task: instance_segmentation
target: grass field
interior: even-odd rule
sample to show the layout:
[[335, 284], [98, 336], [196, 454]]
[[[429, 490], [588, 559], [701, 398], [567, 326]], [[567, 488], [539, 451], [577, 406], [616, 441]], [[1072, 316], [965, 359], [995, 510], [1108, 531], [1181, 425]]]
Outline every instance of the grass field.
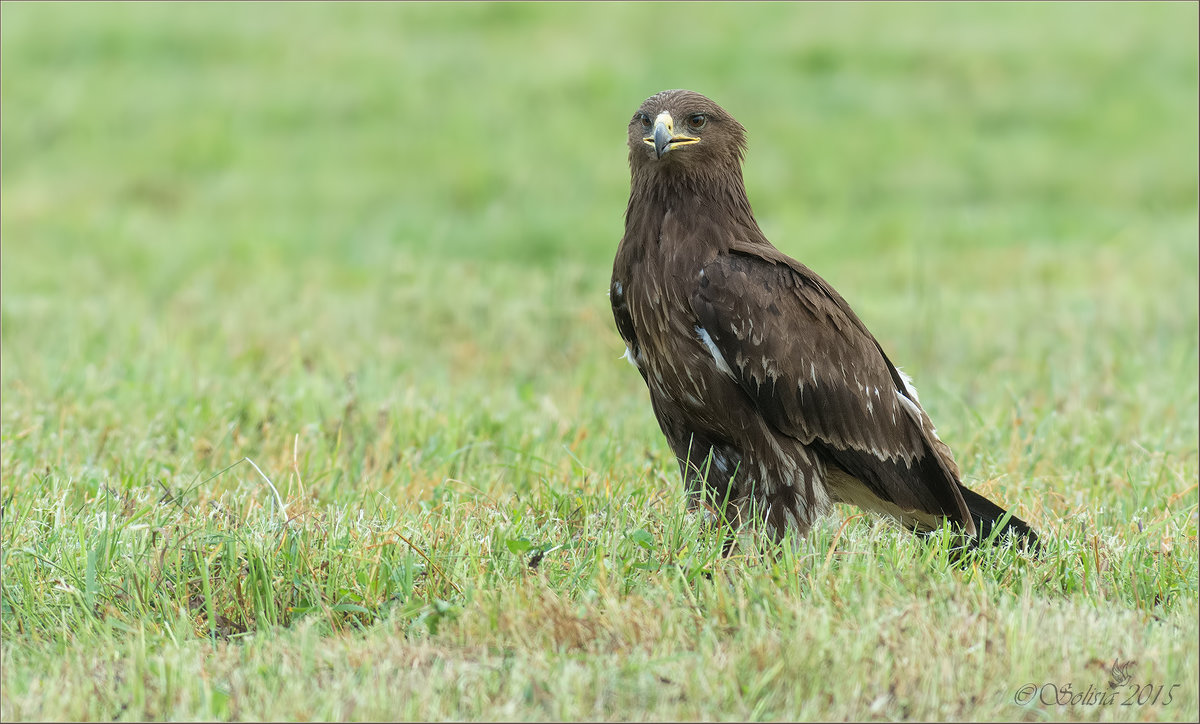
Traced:
[[[969, 719], [1195, 720], [1199, 714], [1198, 500], [1197, 4], [789, 5], [2, 4], [2, 19], [2, 239], [0, 719], [620, 720]], [[955, 560], [945, 540], [919, 541], [889, 523], [840, 507], [808, 537], [767, 550], [748, 537], [725, 559], [719, 535], [685, 512], [677, 470], [611, 320], [606, 291], [628, 189], [624, 126], [646, 95], [676, 86], [708, 93], [750, 129], [746, 185], [767, 236], [836, 285], [918, 387], [972, 487], [1010, 506], [1043, 533], [1048, 553], [1037, 562], [1000, 548]], [[1114, 660], [1131, 678], [1110, 689]]]

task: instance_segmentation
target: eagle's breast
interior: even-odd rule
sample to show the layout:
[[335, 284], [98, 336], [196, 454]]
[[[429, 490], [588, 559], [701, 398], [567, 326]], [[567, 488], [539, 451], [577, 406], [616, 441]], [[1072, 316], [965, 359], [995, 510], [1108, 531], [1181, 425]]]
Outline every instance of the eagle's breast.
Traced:
[[704, 235], [680, 223], [680, 217], [667, 208], [658, 223], [647, 225], [656, 232], [640, 240], [641, 256], [624, 281], [618, 279], [637, 340], [632, 359], [643, 373], [652, 396], [686, 413], [691, 420], [714, 432], [724, 432], [730, 418], [731, 407], [742, 399], [731, 364], [720, 355], [712, 339], [697, 318], [691, 304], [691, 296], [703, 278], [703, 266], [716, 255], [703, 241]]

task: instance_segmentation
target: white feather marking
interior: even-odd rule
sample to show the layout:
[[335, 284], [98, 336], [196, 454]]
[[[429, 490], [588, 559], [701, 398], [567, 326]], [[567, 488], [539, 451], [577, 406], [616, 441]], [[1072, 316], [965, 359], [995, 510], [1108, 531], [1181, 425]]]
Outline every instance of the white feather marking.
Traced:
[[635, 359], [631, 349], [627, 344], [625, 353], [620, 357], [625, 359], [633, 366], [638, 369], [640, 369], [640, 367]]
[[920, 422], [922, 418], [921, 410], [915, 402], [897, 390], [896, 394], [902, 404], [912, 415], [916, 421]]
[[718, 369], [732, 378], [736, 379], [736, 375], [727, 363], [724, 357], [715, 344], [708, 332], [702, 326], [696, 325], [695, 330], [700, 340], [706, 347], [714, 359]]
[[[900, 376], [906, 390], [911, 398], [911, 400], [907, 399], [902, 395], [900, 395], [902, 402], [907, 403], [906, 406], [911, 406], [909, 411], [913, 411], [915, 416], [918, 421], [922, 421], [922, 413], [918, 410], [911, 410], [920, 403], [917, 391], [910, 377], [900, 369], [896, 368]], [[936, 428], [929, 419], [929, 429], [934, 438], [940, 440]], [[913, 405], [913, 400], [918, 404]]]
[[905, 390], [910, 398], [918, 403], [920, 402], [915, 386], [909, 376], [898, 367], [896, 369], [904, 385]]
[[[899, 375], [904, 386], [904, 390], [907, 395], [898, 390], [896, 394], [903, 406], [907, 408], [910, 413], [918, 423], [922, 423], [923, 419], [923, 413], [919, 406], [920, 403], [916, 388], [911, 379], [908, 375], [898, 368], [896, 368]], [[936, 431], [934, 428], [933, 432], [936, 438]]]
[[796, 471], [796, 462], [793, 456], [787, 455], [779, 444], [774, 434], [768, 433], [765, 437], [777, 459], [783, 466], [789, 468], [794, 472]]

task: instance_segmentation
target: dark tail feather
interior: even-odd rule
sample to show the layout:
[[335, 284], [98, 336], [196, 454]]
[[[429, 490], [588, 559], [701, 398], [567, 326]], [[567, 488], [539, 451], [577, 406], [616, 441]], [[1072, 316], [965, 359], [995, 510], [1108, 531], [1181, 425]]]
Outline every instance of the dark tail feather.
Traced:
[[1005, 516], [1009, 516], [994, 539], [1001, 542], [1005, 536], [1011, 536], [1014, 542], [1035, 554], [1039, 553], [1041, 548], [1038, 536], [1025, 521], [1005, 510], [986, 498], [970, 490], [964, 486], [960, 486], [961, 493], [976, 527], [980, 542], [988, 540], [996, 529], [997, 525]]

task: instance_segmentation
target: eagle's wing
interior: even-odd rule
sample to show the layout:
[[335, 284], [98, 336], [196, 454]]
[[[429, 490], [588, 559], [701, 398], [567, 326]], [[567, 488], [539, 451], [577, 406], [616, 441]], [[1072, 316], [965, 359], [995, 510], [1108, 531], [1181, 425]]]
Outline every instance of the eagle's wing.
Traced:
[[700, 324], [696, 332], [722, 368], [737, 382], [766, 421], [779, 432], [818, 449], [877, 496], [905, 510], [947, 516], [974, 531], [948, 449], [940, 441], [910, 388], [863, 324], [836, 291], [805, 266], [771, 248], [721, 254], [704, 266], [690, 302]]
[[640, 354], [640, 347], [625, 294], [623, 284], [615, 275], [610, 284], [609, 296], [614, 318], [619, 334], [626, 345], [626, 352], [624, 358], [636, 367], [645, 379], [647, 374], [638, 361]]

